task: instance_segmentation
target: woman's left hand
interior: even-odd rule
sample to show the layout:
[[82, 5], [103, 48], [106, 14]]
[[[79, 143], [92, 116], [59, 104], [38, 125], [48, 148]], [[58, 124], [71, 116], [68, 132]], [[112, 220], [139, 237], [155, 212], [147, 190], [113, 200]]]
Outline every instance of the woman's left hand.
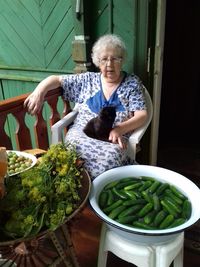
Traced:
[[126, 143], [123, 142], [124, 139], [123, 136], [126, 133], [131, 132], [141, 126], [145, 121], [147, 117], [147, 111], [145, 110], [134, 111], [134, 117], [133, 115], [130, 119], [126, 120], [119, 124], [114, 128], [110, 131], [109, 140], [110, 141], [113, 143], [118, 143], [119, 145], [122, 149], [126, 149], [127, 147]]
[[120, 148], [125, 149], [127, 148], [126, 144], [123, 142], [123, 138], [122, 135], [121, 135], [118, 127], [114, 128], [113, 128], [110, 133], [109, 136], [109, 141], [113, 142], [111, 143], [119, 144]]

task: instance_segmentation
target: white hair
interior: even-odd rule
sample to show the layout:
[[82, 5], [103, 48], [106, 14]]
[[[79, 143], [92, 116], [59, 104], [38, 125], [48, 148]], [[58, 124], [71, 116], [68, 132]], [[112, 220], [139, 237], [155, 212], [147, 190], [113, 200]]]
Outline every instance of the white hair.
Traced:
[[126, 56], [126, 48], [125, 44], [122, 39], [118, 36], [114, 34], [107, 34], [102, 36], [94, 43], [92, 50], [92, 60], [94, 64], [98, 67], [99, 67], [99, 55], [102, 51], [103, 50], [110, 48], [114, 50], [115, 50], [119, 51], [120, 55], [119, 55], [122, 59], [122, 61], [123, 63]]

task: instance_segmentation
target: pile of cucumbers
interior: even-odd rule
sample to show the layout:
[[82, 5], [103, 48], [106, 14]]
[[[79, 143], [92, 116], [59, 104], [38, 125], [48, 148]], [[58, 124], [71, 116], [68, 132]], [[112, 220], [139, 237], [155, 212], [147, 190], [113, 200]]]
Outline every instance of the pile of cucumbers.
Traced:
[[186, 222], [190, 218], [192, 211], [192, 206], [189, 199], [173, 185], [166, 182], [162, 182], [152, 177], [141, 176], [139, 177], [128, 177], [110, 182], [104, 187], [99, 196], [98, 203], [102, 211], [110, 218], [121, 224], [148, 230], [157, 230], [176, 227]]

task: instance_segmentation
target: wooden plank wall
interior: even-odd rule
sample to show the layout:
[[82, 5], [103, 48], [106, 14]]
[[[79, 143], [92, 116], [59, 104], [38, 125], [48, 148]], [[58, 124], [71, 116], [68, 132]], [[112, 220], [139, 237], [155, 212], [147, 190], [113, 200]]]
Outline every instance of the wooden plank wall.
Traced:
[[0, 65], [5, 66], [28, 68], [61, 69], [73, 69], [73, 62], [71, 58], [71, 42], [74, 36], [73, 18], [71, 8], [71, 0], [56, 0], [52, 1], [46, 0], [24, 0], [20, 1], [14, 0], [0, 0], [1, 11], [0, 14], [0, 25], [4, 25], [0, 27], [0, 44], [1, 42], [0, 56], [1, 60]]

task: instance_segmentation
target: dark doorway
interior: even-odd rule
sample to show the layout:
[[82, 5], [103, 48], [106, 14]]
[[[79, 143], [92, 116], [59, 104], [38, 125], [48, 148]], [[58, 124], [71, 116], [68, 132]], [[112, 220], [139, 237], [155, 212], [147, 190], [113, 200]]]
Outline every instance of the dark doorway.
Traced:
[[189, 2], [187, 1], [175, 0], [177, 1], [167, 1], [166, 12], [166, 22], [165, 39], [162, 88], [160, 121], [158, 149], [158, 165], [164, 167], [177, 171], [195, 180], [200, 181], [200, 132], [199, 128], [200, 122], [200, 43], [199, 36], [200, 14], [200, 2], [194, 0]]

